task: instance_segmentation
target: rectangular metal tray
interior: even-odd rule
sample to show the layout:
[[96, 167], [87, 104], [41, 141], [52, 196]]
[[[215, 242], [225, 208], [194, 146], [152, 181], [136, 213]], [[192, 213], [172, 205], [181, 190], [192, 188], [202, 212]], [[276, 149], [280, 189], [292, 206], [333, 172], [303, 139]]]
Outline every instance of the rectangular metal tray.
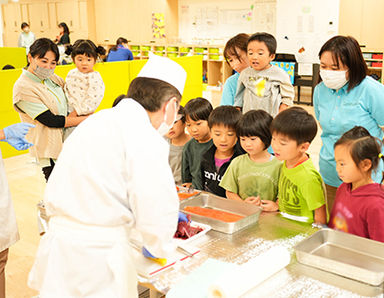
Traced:
[[323, 229], [318, 231], [298, 244], [294, 247], [298, 262], [315, 267], [353, 279], [376, 286], [382, 284], [384, 280], [384, 243], [360, 237], [350, 234], [330, 229]]
[[257, 206], [223, 198], [210, 194], [202, 193], [194, 197], [180, 202], [180, 209], [182, 212], [185, 206], [196, 206], [215, 209], [218, 210], [225, 211], [244, 216], [244, 218], [235, 222], [229, 223], [183, 211], [186, 213], [191, 215], [192, 220], [201, 223], [210, 225], [212, 229], [218, 231], [229, 234], [234, 233], [248, 226], [257, 222], [262, 209]]

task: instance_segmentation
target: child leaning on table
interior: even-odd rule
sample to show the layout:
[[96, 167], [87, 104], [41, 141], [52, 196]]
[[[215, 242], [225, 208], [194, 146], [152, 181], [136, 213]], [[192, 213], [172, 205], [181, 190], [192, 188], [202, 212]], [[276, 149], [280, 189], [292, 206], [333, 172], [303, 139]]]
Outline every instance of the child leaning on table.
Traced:
[[252, 204], [262, 206], [264, 211], [273, 211], [274, 203], [277, 197], [278, 187], [278, 180], [281, 166], [281, 162], [271, 155], [267, 150], [270, 145], [271, 140], [270, 125], [272, 121], [272, 117], [266, 112], [262, 110], [252, 110], [242, 116], [237, 126], [237, 135], [240, 139], [240, 143], [242, 147], [247, 153], [239, 156], [232, 161], [222, 179], [219, 185], [225, 189], [227, 198]]
[[336, 169], [339, 176], [343, 182], [337, 190], [336, 195], [329, 222], [329, 227], [359, 236], [379, 241], [384, 242], [384, 191], [382, 185], [373, 181], [371, 174], [378, 166], [383, 157], [381, 152], [382, 144], [380, 140], [370, 135], [364, 127], [357, 126], [344, 134], [334, 145], [335, 151]]
[[192, 139], [184, 145], [182, 156], [182, 181], [184, 187], [192, 187], [196, 189], [203, 190], [203, 186], [201, 182], [201, 167], [200, 169], [202, 155], [211, 147], [212, 141], [208, 124], [208, 118], [213, 109], [211, 103], [206, 99], [199, 97], [189, 101], [185, 106], [186, 124], [188, 132], [192, 137]]
[[243, 114], [250, 110], [255, 110], [260, 109], [264, 110], [274, 117], [281, 111], [292, 105], [294, 97], [294, 88], [290, 81], [289, 75], [282, 69], [269, 63], [274, 60], [277, 46], [276, 40], [273, 35], [263, 32], [254, 34], [248, 39], [247, 50], [247, 55], [250, 66], [242, 71], [239, 78], [234, 102], [234, 106], [242, 108]]
[[319, 173], [314, 166], [312, 161], [306, 152], [317, 133], [317, 123], [313, 116], [303, 109], [299, 107], [293, 107], [279, 113], [272, 122], [271, 126], [272, 140], [272, 147], [277, 159], [284, 161], [280, 174], [279, 183], [278, 207], [276, 203], [276, 210], [279, 209], [282, 215], [295, 220], [312, 223], [326, 224], [327, 218], [327, 213], [325, 191], [323, 181]]
[[169, 155], [169, 164], [172, 170], [173, 176], [176, 184], [181, 184], [181, 174], [182, 154], [184, 146], [191, 138], [188, 134], [185, 133], [185, 125], [186, 127], [185, 118], [185, 112], [184, 107], [180, 105], [176, 119], [172, 127], [169, 131], [165, 136], [168, 141], [170, 146]]
[[211, 135], [214, 144], [203, 154], [201, 164], [202, 185], [204, 190], [225, 198], [225, 190], [219, 184], [223, 176], [232, 160], [243, 153], [240, 147], [237, 143], [236, 126], [241, 116], [241, 112], [233, 106], [227, 106], [219, 106], [213, 110], [208, 119], [208, 123]]

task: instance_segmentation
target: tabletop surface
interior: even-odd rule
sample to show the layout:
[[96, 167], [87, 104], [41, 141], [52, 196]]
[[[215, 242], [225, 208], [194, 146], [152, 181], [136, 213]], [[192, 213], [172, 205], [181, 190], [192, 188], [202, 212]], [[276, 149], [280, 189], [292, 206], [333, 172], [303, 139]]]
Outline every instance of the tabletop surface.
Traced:
[[187, 261], [164, 272], [148, 281], [160, 292], [165, 293], [184, 277], [197, 268], [209, 258], [231, 263], [242, 264], [275, 246], [283, 246], [291, 251], [291, 263], [284, 269], [280, 271], [247, 293], [244, 297], [266, 296], [275, 297], [337, 297], [341, 296], [356, 297], [366, 296], [373, 297], [382, 297], [384, 290], [384, 284], [377, 287], [372, 286], [321, 270], [298, 263], [296, 259], [293, 246], [318, 230], [310, 225], [283, 218], [280, 214], [275, 212], [271, 213], [264, 212], [260, 215], [259, 222], [232, 234], [226, 234], [212, 230], [202, 237], [191, 243], [191, 244], [200, 248], [201, 252]]

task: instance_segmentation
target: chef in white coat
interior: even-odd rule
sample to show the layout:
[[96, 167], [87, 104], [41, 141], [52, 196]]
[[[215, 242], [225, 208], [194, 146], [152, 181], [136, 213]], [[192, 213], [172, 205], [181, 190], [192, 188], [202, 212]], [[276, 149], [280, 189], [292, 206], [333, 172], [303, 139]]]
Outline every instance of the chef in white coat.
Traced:
[[[18, 230], [12, 202], [6, 177], [1, 152], [0, 150], [0, 298], [5, 298], [5, 274], [4, 270], [8, 257], [8, 251], [9, 247], [19, 240]], [[8, 143], [18, 150], [27, 150], [32, 144], [25, 140], [25, 136], [30, 128], [35, 126], [27, 123], [17, 123], [4, 128], [5, 129], [0, 129], [0, 141], [4, 141]]]
[[103, 110], [91, 116], [76, 129], [66, 141], [46, 188], [45, 201], [49, 223], [48, 231], [41, 240], [33, 267], [29, 276], [29, 286], [39, 291], [41, 298], [50, 297], [137, 297], [137, 275], [131, 258], [130, 235], [132, 227], [140, 233], [145, 247], [156, 257], [165, 257], [177, 227], [179, 203], [168, 160], [169, 147], [162, 136], [169, 130], [175, 120], [186, 78], [186, 72], [180, 65], [170, 59], [152, 55], [135, 80], [131, 82], [126, 98], [120, 101], [118, 105], [111, 109]]

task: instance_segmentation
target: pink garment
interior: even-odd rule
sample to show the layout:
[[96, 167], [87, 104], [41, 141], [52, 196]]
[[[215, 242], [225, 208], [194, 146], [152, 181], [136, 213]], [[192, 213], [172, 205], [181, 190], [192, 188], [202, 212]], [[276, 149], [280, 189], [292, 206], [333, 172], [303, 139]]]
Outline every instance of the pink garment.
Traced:
[[377, 183], [368, 184], [351, 191], [351, 184], [344, 183], [340, 185], [337, 191], [334, 205], [331, 214], [328, 226], [334, 229], [342, 231], [363, 237], [379, 241], [384, 242], [384, 192], [381, 185]]
[[221, 169], [219, 168], [225, 163], [229, 161], [230, 161], [231, 157], [224, 159], [219, 159], [215, 157], [215, 165], [217, 169]]

